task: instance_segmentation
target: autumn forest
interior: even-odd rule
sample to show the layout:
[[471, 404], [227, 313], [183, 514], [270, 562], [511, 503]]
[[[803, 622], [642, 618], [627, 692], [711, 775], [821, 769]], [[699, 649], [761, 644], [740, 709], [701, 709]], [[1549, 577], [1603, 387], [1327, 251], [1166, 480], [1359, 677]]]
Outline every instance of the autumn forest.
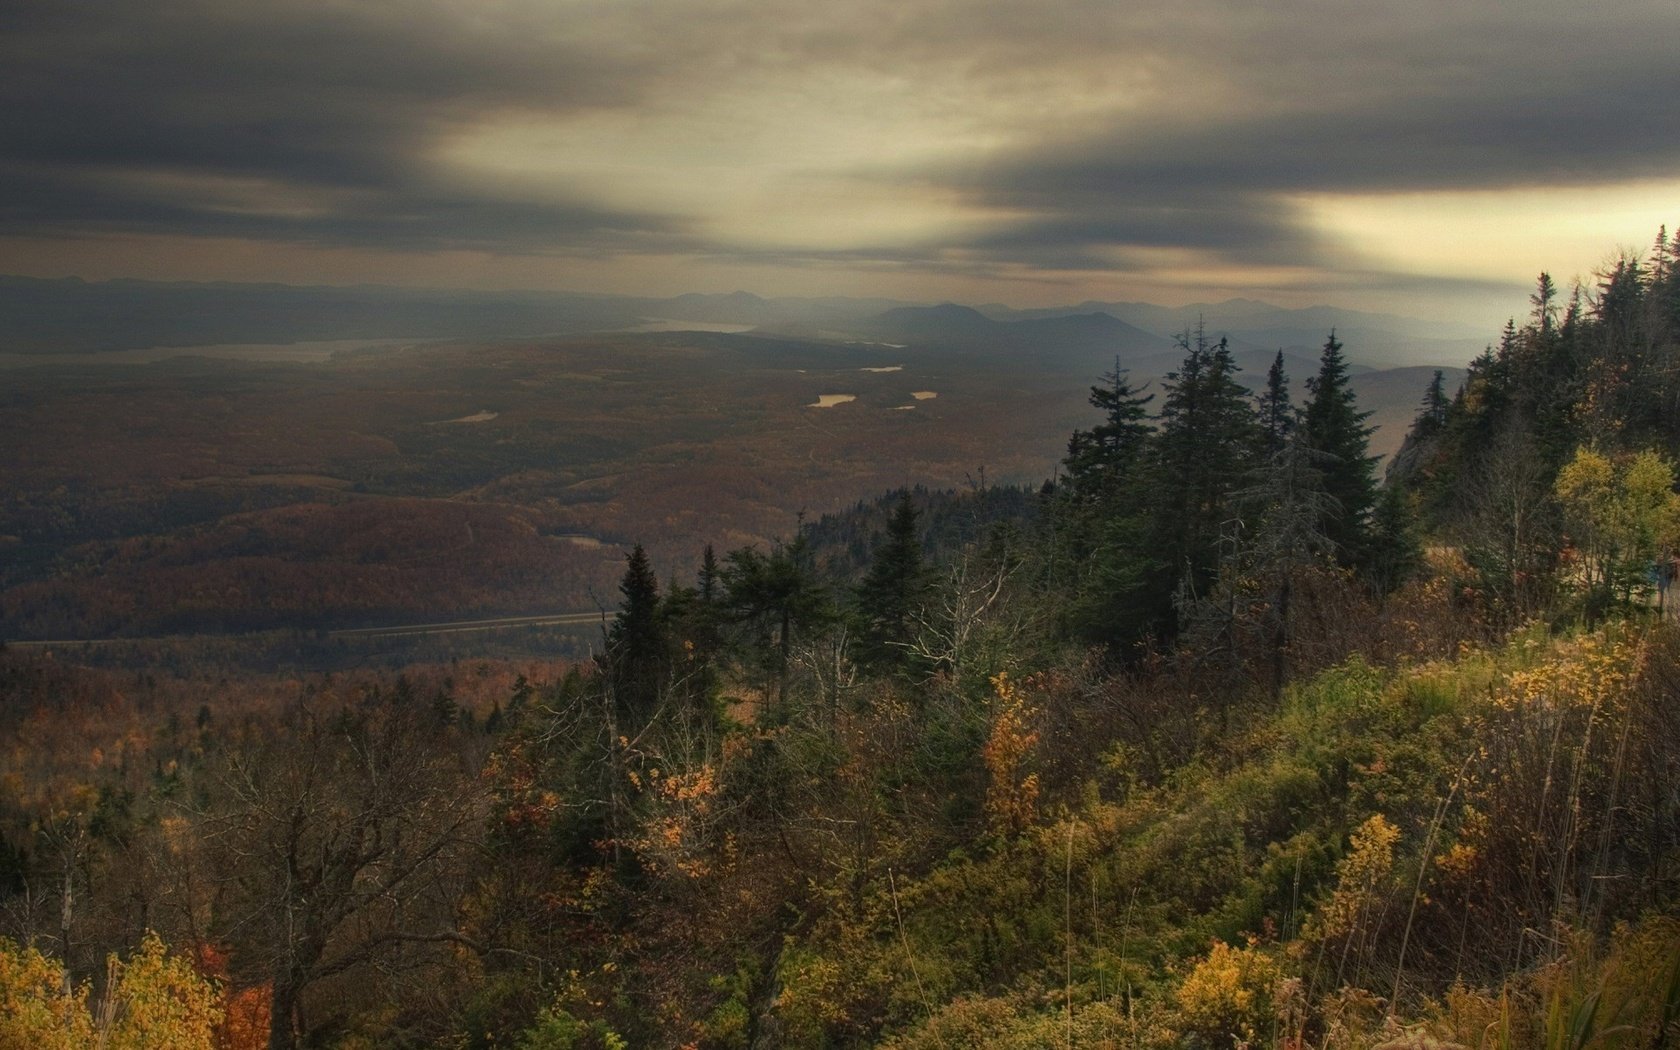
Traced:
[[[455, 1048], [459, 1050], [1070, 1047], [1320, 1050], [1644, 1050], [1680, 1046], [1680, 519], [1680, 238], [1663, 233], [1579, 287], [1546, 276], [1463, 369], [1407, 367], [1404, 411], [1373, 418], [1375, 382], [1348, 330], [1325, 330], [1313, 356], [1253, 351], [1212, 323], [1186, 325], [1161, 353], [1084, 346], [1034, 370], [1012, 345], [920, 352], [892, 342], [692, 333], [440, 344], [421, 351], [341, 353], [315, 369], [186, 360], [131, 374], [90, 365], [38, 370], [0, 396], [7, 442], [0, 551], [0, 1048]], [[406, 648], [353, 632], [444, 618], [461, 620], [565, 611], [583, 622], [431, 637]]]

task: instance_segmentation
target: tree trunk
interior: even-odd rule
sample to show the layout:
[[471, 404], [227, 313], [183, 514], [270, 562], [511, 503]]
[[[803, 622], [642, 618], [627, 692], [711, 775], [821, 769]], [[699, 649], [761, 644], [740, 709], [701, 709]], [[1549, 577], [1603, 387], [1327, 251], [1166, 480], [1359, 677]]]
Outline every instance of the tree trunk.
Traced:
[[62, 989], [65, 996], [71, 996], [73, 992], [71, 973], [71, 946], [70, 942], [74, 903], [74, 853], [67, 853], [63, 873], [63, 882], [60, 913], [60, 952], [64, 962]]
[[789, 674], [791, 635], [791, 609], [784, 606], [781, 619], [781, 636], [779, 650], [776, 714], [778, 722], [785, 717]]
[[268, 1050], [293, 1050], [296, 1045], [294, 1018], [300, 989], [289, 975], [284, 978], [277, 978], [273, 983], [271, 998], [271, 1008]]
[[1275, 612], [1276, 624], [1273, 637], [1272, 654], [1271, 695], [1274, 702], [1280, 697], [1287, 679], [1287, 650], [1290, 628], [1289, 620], [1291, 613], [1290, 607], [1292, 583], [1292, 571], [1286, 566], [1279, 588]]

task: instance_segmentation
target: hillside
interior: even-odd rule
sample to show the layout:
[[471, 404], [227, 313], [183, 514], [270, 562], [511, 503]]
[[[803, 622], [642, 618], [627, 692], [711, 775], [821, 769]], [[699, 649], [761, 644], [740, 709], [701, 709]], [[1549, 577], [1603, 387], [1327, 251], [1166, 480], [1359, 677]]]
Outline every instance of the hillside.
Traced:
[[[1673, 624], [1551, 635], [1537, 628], [1489, 646], [1440, 588], [1422, 589], [1387, 607], [1341, 606], [1315, 643], [1354, 656], [1296, 681], [1275, 704], [1257, 705], [1182, 658], [1157, 671], [1112, 675], [1075, 660], [1040, 667], [1020, 649], [991, 654], [992, 684], [967, 677], [892, 689], [844, 683], [839, 713], [733, 728], [722, 751], [693, 753], [662, 733], [615, 754], [616, 773], [638, 784], [613, 847], [586, 844], [611, 814], [572, 808], [590, 750], [588, 681], [554, 668], [471, 665], [315, 681], [308, 701], [283, 698], [294, 687], [165, 680], [139, 685], [0, 654], [10, 774], [31, 785], [4, 808], [5, 886], [68, 855], [82, 861], [73, 968], [140, 935], [125, 886], [155, 892], [146, 922], [174, 945], [189, 945], [193, 885], [252, 863], [202, 847], [152, 852], [178, 791], [204, 792], [215, 807], [167, 834], [213, 835], [263, 800], [221, 796], [217, 770], [247, 764], [339, 791], [343, 807], [313, 812], [312, 837], [356, 818], [385, 782], [426, 806], [403, 834], [444, 848], [415, 869], [406, 914], [417, 940], [376, 948], [382, 923], [364, 899], [347, 899], [322, 975], [303, 986], [313, 1034], [364, 1032], [390, 1045], [534, 1045], [561, 1032], [570, 1046], [1046, 1046], [1318, 1045], [1344, 1050], [1382, 1045], [1549, 1046], [1568, 1035], [1626, 1047], [1658, 1045], [1679, 1004], [1675, 812], [1621, 800], [1666, 798], [1680, 755], [1671, 705], [1680, 641]], [[204, 1016], [224, 1019], [226, 1047], [262, 1046], [278, 998], [261, 962], [265, 932], [221, 933]], [[310, 728], [329, 715], [381, 749], [372, 782], [335, 763], [332, 738]], [[54, 798], [76, 798], [51, 834], [82, 827], [82, 840], [29, 839], [28, 814]], [[456, 918], [423, 904], [432, 893], [467, 891], [472, 905]], [[489, 784], [474, 785], [460, 758], [488, 753]], [[387, 977], [353, 963], [358, 944], [378, 953]], [[469, 950], [442, 950], [425, 940], [439, 924]], [[267, 723], [288, 727], [282, 744], [249, 735]], [[177, 963], [174, 987], [196, 989], [193, 969]], [[279, 906], [259, 895], [240, 899], [260, 916]], [[16, 955], [0, 940], [0, 989]], [[539, 959], [568, 968], [555, 982]]]
[[[0, 637], [51, 639], [422, 623], [521, 613], [578, 612], [609, 604], [624, 548], [641, 541], [671, 571], [692, 573], [707, 542], [736, 546], [789, 534], [802, 511], [813, 516], [904, 483], [962, 488], [983, 474], [995, 483], [1038, 485], [1056, 471], [1070, 432], [1087, 417], [1086, 390], [1118, 358], [1154, 390], [1182, 359], [1168, 344], [1096, 315], [1000, 325], [954, 307], [988, 336], [954, 344], [915, 342], [907, 320], [886, 346], [701, 332], [348, 348], [301, 360], [178, 357], [142, 363], [41, 364], [7, 371], [0, 434], [11, 453], [0, 464]], [[1415, 371], [1359, 373], [1354, 387], [1380, 427], [1371, 446], [1381, 455], [1397, 449], [1429, 378]], [[1243, 353], [1241, 382], [1259, 389], [1272, 353]], [[1313, 359], [1287, 359], [1298, 393]], [[855, 399], [818, 409], [824, 394]]]
[[[483, 597], [540, 587], [520, 544], [593, 551], [616, 596], [587, 659], [563, 662], [461, 654], [393, 669], [243, 671], [195, 638], [135, 651], [137, 662], [101, 671], [49, 650], [0, 651], [0, 1043], [223, 1050], [444, 1046], [486, 1050], [1042, 1047], [1322, 1050], [1654, 1050], [1680, 1040], [1680, 632], [1669, 595], [1680, 535], [1676, 464], [1680, 289], [1667, 244], [1556, 309], [1542, 276], [1530, 318], [1473, 361], [1457, 391], [1434, 373], [1382, 486], [1355, 369], [1332, 334], [1296, 386], [1277, 368], [1252, 394], [1230, 341], [1194, 333], [1156, 389], [1140, 390], [1122, 368], [1096, 379], [1049, 482], [910, 486], [803, 521], [776, 538], [714, 536], [685, 570], [635, 541], [623, 556], [556, 529], [627, 498], [587, 455], [673, 472], [662, 527], [733, 497], [705, 461], [710, 449], [785, 449], [787, 418], [826, 436], [791, 473], [741, 469], [763, 495], [826, 470], [868, 475], [861, 454], [894, 404], [957, 405], [983, 430], [999, 409], [961, 403], [990, 358], [716, 333], [626, 338], [614, 367], [585, 373], [564, 342], [343, 356], [323, 368], [141, 370], [154, 401], [126, 401], [134, 376], [47, 370], [85, 443], [124, 402], [132, 432], [168, 439], [122, 462], [114, 428], [100, 445], [101, 482], [291, 463], [275, 453], [349, 456], [319, 473], [275, 475], [321, 498], [240, 510], [180, 504], [209, 518], [176, 531], [86, 544], [7, 596], [78, 580], [116, 614], [160, 618], [226, 608], [242, 580], [259, 610], [278, 600], [264, 559], [310, 567], [355, 609], [403, 559], [438, 557], [439, 579]], [[294, 406], [283, 379], [306, 384], [323, 420], [354, 414], [352, 453], [308, 427], [238, 429], [251, 405]], [[70, 515], [65, 483], [26, 508], [53, 527], [111, 528], [107, 501]], [[502, 421], [552, 440], [549, 464], [521, 463]], [[74, 450], [34, 445], [28, 469], [46, 474]], [[939, 398], [914, 399], [934, 362], [950, 368]], [[854, 400], [812, 405], [838, 376], [857, 384]], [[731, 400], [720, 373], [778, 399]], [[569, 387], [588, 388], [564, 413], [542, 414]], [[199, 442], [208, 418], [236, 441]], [[527, 484], [534, 502], [490, 498]]]

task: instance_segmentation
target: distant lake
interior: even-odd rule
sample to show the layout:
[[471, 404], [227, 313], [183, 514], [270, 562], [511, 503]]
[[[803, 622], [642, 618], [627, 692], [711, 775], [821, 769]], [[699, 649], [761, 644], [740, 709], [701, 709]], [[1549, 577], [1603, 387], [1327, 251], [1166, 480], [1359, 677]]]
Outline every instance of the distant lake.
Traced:
[[682, 332], [705, 332], [727, 334], [736, 334], [754, 330], [758, 325], [732, 324], [659, 318], [644, 318], [644, 323], [634, 326], [615, 330], [621, 332], [638, 334]]
[[383, 349], [414, 345], [414, 340], [385, 339], [381, 340], [336, 340], [273, 344], [225, 344], [198, 346], [156, 347], [96, 352], [42, 353], [38, 354], [0, 353], [0, 368], [11, 368], [64, 365], [141, 365], [181, 357], [197, 357], [226, 360], [313, 363], [325, 361], [339, 353], [367, 349]]

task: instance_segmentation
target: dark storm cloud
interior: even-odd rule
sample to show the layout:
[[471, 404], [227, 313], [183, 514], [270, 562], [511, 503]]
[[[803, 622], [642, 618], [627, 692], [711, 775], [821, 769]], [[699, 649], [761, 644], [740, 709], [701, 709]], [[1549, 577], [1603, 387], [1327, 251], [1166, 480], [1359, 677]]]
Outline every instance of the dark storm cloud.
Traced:
[[324, 246], [365, 245], [394, 250], [434, 250], [440, 248], [537, 253], [565, 248], [603, 252], [635, 250], [639, 241], [665, 251], [691, 244], [662, 217], [572, 205], [534, 203], [515, 199], [494, 199], [475, 189], [453, 194], [420, 186], [386, 185], [339, 208], [301, 214], [209, 205], [180, 196], [159, 199], [116, 188], [74, 185], [52, 175], [25, 175], [7, 178], [7, 196], [0, 204], [0, 229], [51, 229], [53, 216], [70, 216], [77, 227], [132, 234], [190, 233], [194, 235], [283, 241]]
[[1090, 193], [1077, 200], [1074, 194], [1057, 194], [1048, 202], [1036, 192], [1013, 197], [1005, 193], [989, 193], [991, 202], [1019, 206], [1031, 197], [1031, 206], [1049, 214], [1047, 218], [1015, 222], [967, 242], [966, 247], [979, 252], [1057, 269], [1116, 269], [1147, 268], [1158, 263], [1142, 254], [1129, 266], [1123, 249], [1184, 249], [1217, 253], [1231, 261], [1256, 265], [1292, 263], [1328, 249], [1300, 220], [1293, 208], [1260, 194], [1246, 191], [1202, 192], [1135, 184], [1120, 194]]
[[1346, 251], [1312, 232], [1293, 200], [1304, 194], [1369, 194], [1578, 186], [1676, 176], [1680, 162], [1680, 69], [1643, 66], [1597, 70], [1572, 78], [1567, 92], [1532, 90], [1532, 77], [1488, 85], [1486, 95], [1394, 94], [1362, 101], [1357, 107], [1172, 123], [1158, 118], [1060, 141], [1040, 141], [981, 163], [921, 173], [936, 183], [962, 191], [986, 207], [1031, 215], [971, 241], [974, 249], [1006, 255], [1043, 253], [1071, 264], [1099, 260], [1104, 246], [1172, 247], [1211, 250], [1233, 263], [1323, 265], [1346, 261]]
[[[91, 229], [242, 236], [391, 247], [490, 247], [516, 251], [599, 241], [602, 234], [668, 235], [672, 222], [649, 213], [605, 208], [582, 200], [521, 200], [481, 185], [452, 184], [431, 169], [428, 151], [489, 113], [537, 107], [553, 114], [626, 104], [633, 77], [622, 76], [603, 55], [502, 23], [490, 37], [473, 21], [473, 9], [423, 5], [261, 4], [203, 1], [160, 4], [21, 3], [0, 24], [0, 178], [5, 184], [0, 230], [31, 233]], [[264, 203], [275, 197], [294, 202], [265, 214]]]
[[526, 40], [505, 33], [475, 38], [470, 17], [448, 18], [440, 8], [386, 4], [256, 4], [239, 0], [138, 4], [117, 2], [33, 5], [33, 12], [0, 38], [8, 74], [2, 83], [6, 155], [33, 162], [178, 165], [298, 176], [336, 182], [382, 181], [401, 171], [419, 146], [488, 109], [535, 104], [557, 111], [623, 103], [610, 62], [563, 42]]
[[1114, 129], [1070, 142], [1042, 143], [990, 167], [972, 185], [1011, 203], [1116, 197], [1127, 192], [1171, 190], [1171, 196], [1219, 193], [1331, 191], [1370, 192], [1499, 188], [1591, 183], [1610, 175], [1617, 179], [1672, 176], [1680, 163], [1680, 69], [1616, 70], [1583, 85], [1579, 93], [1561, 97], [1503, 92], [1496, 97], [1422, 98], [1393, 97], [1346, 111], [1307, 111], [1194, 124]]
[[[1572, 0], [1504, 4], [1439, 0], [1177, 0], [1171, 5], [1120, 0], [860, 0], [847, 4], [728, 0], [11, 0], [0, 17], [0, 234], [138, 231], [406, 249], [689, 253], [708, 258], [945, 269], [1144, 270], [1179, 248], [1232, 265], [1358, 266], [1357, 251], [1313, 228], [1300, 196], [1613, 183], [1680, 172], [1680, 75], [1668, 51], [1680, 34], [1680, 4], [1643, 0], [1594, 7]], [[822, 96], [829, 83], [889, 86], [877, 120], [883, 147], [935, 132], [935, 156], [814, 172], [910, 200], [955, 198], [973, 208], [967, 222], [846, 248], [787, 233], [781, 249], [744, 248], [694, 192], [601, 197], [602, 185], [568, 177], [568, 123], [596, 117], [696, 133], [764, 119], [762, 141], [787, 123], [821, 127], [842, 100]], [[450, 169], [443, 155], [482, 128], [525, 119], [557, 130], [559, 159], [539, 184]], [[752, 181], [751, 161], [717, 155], [692, 177], [675, 156], [669, 184]], [[614, 149], [597, 125], [593, 149]]]
[[1023, 4], [935, 5], [932, 16], [992, 71], [1078, 59], [1136, 69], [1134, 102], [1068, 119], [1046, 104], [1041, 131], [1029, 128], [1010, 145], [879, 176], [956, 192], [1001, 219], [957, 244], [969, 266], [977, 257], [1055, 268], [1123, 270], [1159, 265], [1147, 249], [1186, 249], [1228, 264], [1335, 267], [1359, 283], [1380, 283], [1380, 273], [1361, 270], [1359, 246], [1335, 242], [1313, 226], [1302, 196], [1603, 186], [1643, 179], [1674, 179], [1680, 168], [1680, 68], [1672, 61], [1671, 42], [1680, 38], [1680, 4], [1641, 0], [1607, 6], [1545, 0], [1517, 5], [1432, 1], [1350, 4], [1332, 0], [1185, 0], [1151, 7], [1105, 2], [1059, 4], [1041, 28], [1021, 24]]

